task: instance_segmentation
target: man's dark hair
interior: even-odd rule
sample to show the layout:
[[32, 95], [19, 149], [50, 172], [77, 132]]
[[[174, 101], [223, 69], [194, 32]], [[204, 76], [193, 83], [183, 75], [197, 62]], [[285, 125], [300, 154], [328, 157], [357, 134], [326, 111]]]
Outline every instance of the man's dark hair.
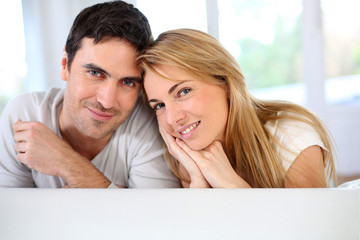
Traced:
[[131, 4], [121, 1], [113, 1], [111, 2], [106, 2], [93, 5], [82, 10], [75, 19], [67, 39], [65, 49], [68, 55], [68, 68], [70, 69], [71, 64], [76, 53], [81, 46], [81, 42], [83, 38], [93, 38], [95, 45], [105, 37], [117, 37], [127, 41], [133, 45], [137, 50], [139, 52], [145, 48], [153, 39], [149, 23], [146, 17], [136, 8]]

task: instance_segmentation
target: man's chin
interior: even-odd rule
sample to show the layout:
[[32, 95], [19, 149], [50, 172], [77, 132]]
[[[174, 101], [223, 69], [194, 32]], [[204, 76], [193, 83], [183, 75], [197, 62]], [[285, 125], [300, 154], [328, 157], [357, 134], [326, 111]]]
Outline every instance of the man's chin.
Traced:
[[107, 137], [111, 136], [111, 134], [115, 131], [113, 130], [114, 131], [100, 132], [95, 133], [93, 132], [85, 134], [88, 138], [90, 138], [98, 140], [103, 139]]
[[110, 136], [116, 131], [117, 127], [113, 127], [109, 128], [108, 126], [95, 126], [97, 127], [91, 126], [93, 127], [87, 128], [84, 132], [83, 130], [83, 134], [90, 138], [97, 139], [102, 139]]
[[124, 121], [114, 121], [108, 122], [100, 121], [92, 119], [92, 121], [86, 121], [79, 123], [78, 124], [78, 128], [82, 134], [90, 138], [97, 139], [102, 139], [111, 136], [118, 128]]

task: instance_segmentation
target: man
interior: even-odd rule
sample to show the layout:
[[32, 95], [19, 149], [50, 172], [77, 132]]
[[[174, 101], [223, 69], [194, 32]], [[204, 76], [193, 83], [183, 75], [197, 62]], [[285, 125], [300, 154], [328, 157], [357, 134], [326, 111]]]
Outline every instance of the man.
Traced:
[[163, 158], [163, 151], [161, 139], [158, 134], [158, 129], [155, 116], [144, 105], [139, 94], [142, 82], [141, 72], [136, 64], [137, 53], [148, 45], [152, 38], [150, 27], [145, 16], [130, 4], [120, 1], [115, 1], [95, 5], [84, 9], [76, 18], [68, 36], [61, 62], [61, 77], [66, 83], [66, 89], [51, 89], [46, 92], [37, 92], [20, 96], [9, 102], [0, 119], [0, 187], [41, 187], [48, 188], [71, 187], [92, 187], [97, 188], [116, 187], [179, 187], [178, 179], [170, 172]]

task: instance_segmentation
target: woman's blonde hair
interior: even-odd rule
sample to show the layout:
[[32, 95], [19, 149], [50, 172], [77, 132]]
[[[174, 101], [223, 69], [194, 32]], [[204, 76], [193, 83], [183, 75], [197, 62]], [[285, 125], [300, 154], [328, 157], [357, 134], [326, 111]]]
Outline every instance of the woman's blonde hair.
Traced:
[[[189, 29], [179, 29], [165, 32], [159, 35], [155, 42], [138, 57], [138, 63], [143, 70], [155, 72], [154, 65], [161, 64], [175, 66], [198, 76], [204, 81], [226, 86], [229, 92], [229, 112], [224, 149], [234, 170], [239, 174], [244, 173], [249, 177], [255, 187], [284, 187], [285, 171], [272, 145], [273, 143], [279, 144], [264, 126], [267, 121], [274, 121], [284, 117], [305, 122], [312, 126], [319, 134], [325, 146], [330, 152], [327, 162], [329, 174], [336, 182], [332, 146], [329, 134], [319, 119], [309, 111], [301, 106], [282, 101], [262, 101], [252, 96], [247, 89], [244, 77], [237, 62], [221, 45], [215, 38], [201, 31]], [[174, 173], [181, 178], [178, 167], [178, 162], [167, 153], [169, 162]], [[283, 115], [278, 112], [287, 112], [296, 114]]]

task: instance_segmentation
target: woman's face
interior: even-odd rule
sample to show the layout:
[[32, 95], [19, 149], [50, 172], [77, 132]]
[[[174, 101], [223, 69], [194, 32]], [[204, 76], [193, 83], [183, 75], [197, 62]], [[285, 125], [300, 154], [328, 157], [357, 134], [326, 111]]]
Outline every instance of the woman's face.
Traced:
[[206, 83], [196, 76], [179, 68], [166, 65], [156, 65], [155, 70], [169, 79], [164, 78], [150, 71], [146, 72], [144, 78], [144, 87], [151, 107], [155, 110], [159, 124], [170, 134], [175, 137], [180, 138], [190, 147], [195, 150], [199, 150], [206, 147], [215, 140], [220, 140], [224, 145], [225, 137], [225, 133], [229, 109], [228, 102], [228, 93], [225, 87], [217, 85]]

